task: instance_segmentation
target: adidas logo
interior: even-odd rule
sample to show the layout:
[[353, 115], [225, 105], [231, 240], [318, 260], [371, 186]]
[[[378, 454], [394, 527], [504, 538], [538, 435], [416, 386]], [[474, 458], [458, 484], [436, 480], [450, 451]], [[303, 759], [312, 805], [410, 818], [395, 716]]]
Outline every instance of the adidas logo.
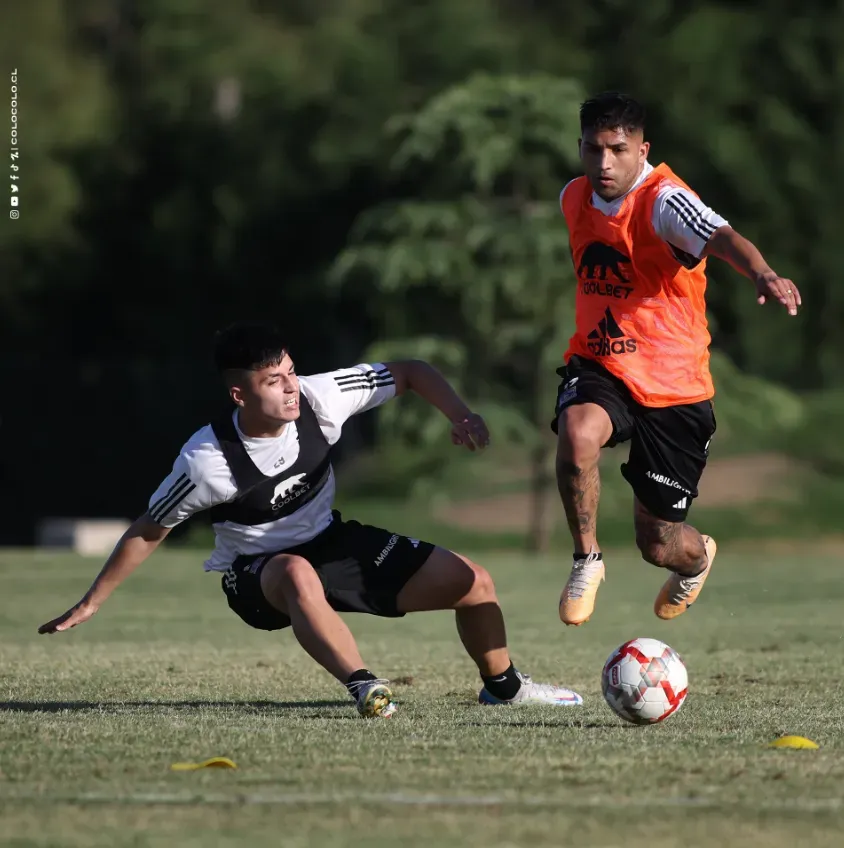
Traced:
[[673, 508], [678, 509], [685, 509], [687, 506], [687, 497], [683, 497], [682, 499], [673, 505]]
[[598, 323], [598, 327], [587, 335], [587, 345], [591, 353], [596, 356], [620, 355], [637, 352], [637, 343], [635, 339], [627, 338], [617, 323], [610, 309], [606, 308], [604, 317]]

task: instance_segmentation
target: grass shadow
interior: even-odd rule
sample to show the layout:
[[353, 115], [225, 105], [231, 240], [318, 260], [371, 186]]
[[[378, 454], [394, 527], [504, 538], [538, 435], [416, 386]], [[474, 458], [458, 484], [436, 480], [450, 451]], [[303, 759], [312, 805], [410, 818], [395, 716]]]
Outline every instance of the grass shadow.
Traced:
[[191, 700], [189, 701], [115, 701], [111, 702], [95, 701], [12, 701], [0, 702], [0, 713], [108, 712], [113, 713], [134, 709], [192, 709], [203, 708], [226, 709], [246, 709], [264, 711], [323, 708], [334, 708], [355, 706], [350, 700], [327, 700], [284, 702], [272, 701], [213, 701]]
[[466, 725], [487, 729], [492, 727], [533, 729], [538, 728], [558, 728], [562, 727], [576, 729], [618, 729], [619, 725], [610, 721], [605, 722], [591, 721], [584, 722], [574, 719], [567, 719], [561, 716], [556, 719], [528, 721], [524, 720], [505, 721], [498, 725], [486, 722], [470, 721], [462, 723]]

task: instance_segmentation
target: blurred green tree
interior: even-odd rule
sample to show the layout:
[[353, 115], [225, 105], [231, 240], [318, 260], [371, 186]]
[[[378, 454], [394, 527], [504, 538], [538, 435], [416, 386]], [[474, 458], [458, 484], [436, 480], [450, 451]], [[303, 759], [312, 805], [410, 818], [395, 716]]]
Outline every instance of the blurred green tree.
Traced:
[[[844, 4], [839, 0], [704, 2], [599, 0], [575, 5], [543, 0], [228, 0], [32, 0], [4, 8], [0, 47], [4, 70], [19, 69], [21, 219], [0, 222], [0, 376], [19, 410], [41, 403], [40, 360], [61, 357], [69, 399], [89, 391], [97, 373], [103, 398], [114, 390], [101, 365], [110, 362], [122, 373], [120, 394], [138, 399], [137, 411], [125, 411], [120, 437], [140, 444], [139, 477], [121, 488], [122, 509], [135, 509], [180, 430], [196, 424], [216, 386], [205, 355], [210, 332], [235, 316], [273, 315], [288, 328], [302, 367], [317, 369], [355, 357], [375, 338], [419, 337], [426, 357], [438, 350], [475, 398], [509, 413], [495, 431], [527, 442], [536, 430], [525, 387], [539, 372], [538, 323], [501, 280], [551, 265], [560, 276], [559, 331], [565, 337], [571, 300], [568, 262], [547, 262], [532, 244], [562, 255], [564, 232], [554, 201], [573, 164], [560, 155], [554, 179], [529, 179], [528, 201], [508, 173], [506, 132], [497, 130], [475, 168], [461, 151], [479, 143], [467, 128], [446, 130], [437, 156], [423, 151], [403, 162], [392, 157], [408, 128], [382, 132], [389, 116], [429, 108], [433, 97], [480, 71], [495, 75], [541, 74], [580, 81], [586, 90], [626, 88], [649, 106], [653, 161], [666, 159], [707, 201], [761, 246], [776, 268], [794, 277], [804, 293], [804, 313], [795, 321], [774, 309], [757, 307], [747, 283], [719, 263], [711, 263], [710, 307], [715, 343], [744, 372], [802, 390], [844, 383], [844, 288], [838, 285], [837, 202], [844, 188], [844, 160], [839, 154], [844, 101]], [[424, 261], [434, 268], [457, 233], [469, 265], [434, 274], [400, 291], [371, 295], [371, 286], [344, 285], [333, 310], [326, 299], [325, 273], [342, 247], [377, 247], [399, 269], [402, 251], [385, 251], [390, 220], [361, 219], [350, 242], [349, 231], [361, 211], [411, 197], [424, 210], [397, 203], [418, 218], [404, 229], [408, 264], [416, 241], [438, 246]], [[89, 451], [84, 500], [92, 511], [108, 515], [116, 503], [92, 482], [110, 467], [109, 450]], [[67, 458], [59, 471], [9, 456], [18, 479], [58, 473], [80, 480]], [[772, 419], [740, 400], [736, 420], [759, 440]], [[52, 420], [25, 424], [28, 439], [51, 439]], [[82, 445], [93, 430], [82, 414], [66, 423]], [[738, 376], [725, 365], [723, 384], [740, 399]], [[366, 421], [348, 429], [347, 446], [366, 436]], [[198, 375], [189, 392], [176, 388], [184, 371]], [[731, 417], [725, 390], [718, 401], [726, 431]], [[805, 432], [829, 426], [821, 411]], [[573, 123], [577, 96], [561, 109]], [[428, 144], [421, 126], [413, 129], [418, 145]]]
[[[494, 439], [516, 439], [531, 449], [532, 527], [527, 541], [531, 550], [545, 549], [549, 533], [548, 498], [553, 479], [550, 469], [553, 441], [548, 430], [555, 375], [573, 325], [574, 281], [566, 229], [555, 198], [577, 169], [578, 106], [583, 94], [577, 82], [542, 74], [493, 76], [480, 73], [432, 98], [416, 114], [394, 118], [388, 128], [396, 146], [390, 164], [405, 197], [369, 209], [354, 224], [349, 245], [334, 265], [331, 278], [342, 287], [361, 283], [372, 288], [370, 303], [378, 316], [381, 341], [371, 354], [386, 358], [399, 350], [403, 356], [422, 350], [445, 365], [448, 372], [491, 422]], [[384, 421], [384, 434], [407, 445], [444, 440], [447, 423], [414, 404]]]

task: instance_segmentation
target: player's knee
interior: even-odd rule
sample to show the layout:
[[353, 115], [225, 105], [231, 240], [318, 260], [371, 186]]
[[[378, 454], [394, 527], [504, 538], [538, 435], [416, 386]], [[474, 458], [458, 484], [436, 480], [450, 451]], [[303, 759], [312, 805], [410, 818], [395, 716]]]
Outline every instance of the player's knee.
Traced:
[[282, 599], [286, 605], [299, 605], [317, 600], [324, 600], [324, 590], [318, 575], [310, 563], [302, 557], [284, 555], [275, 557], [266, 564], [261, 575], [262, 588], [265, 594]]
[[582, 466], [591, 464], [597, 461], [602, 446], [608, 438], [604, 419], [594, 413], [585, 406], [576, 406], [563, 410], [560, 416], [558, 431], [557, 466], [560, 473], [567, 474], [577, 474]]
[[487, 570], [461, 555], [454, 554], [459, 564], [454, 570], [450, 584], [450, 590], [453, 599], [449, 606], [453, 608], [477, 606], [488, 603], [497, 603], [496, 592], [492, 577]]
[[471, 587], [464, 599], [465, 605], [477, 605], [487, 603], [493, 603], [497, 602], [496, 591], [492, 577], [486, 569], [474, 563], [469, 562], [468, 565], [472, 568], [473, 576]]

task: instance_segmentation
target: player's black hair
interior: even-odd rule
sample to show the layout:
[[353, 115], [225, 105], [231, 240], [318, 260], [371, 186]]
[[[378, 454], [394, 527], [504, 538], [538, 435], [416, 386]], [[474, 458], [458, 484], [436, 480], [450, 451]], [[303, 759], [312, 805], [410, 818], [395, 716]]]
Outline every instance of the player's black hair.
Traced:
[[289, 351], [284, 336], [278, 327], [270, 323], [256, 322], [238, 322], [216, 333], [214, 345], [214, 359], [217, 370], [222, 374], [234, 371], [258, 370], [279, 363]]
[[580, 109], [580, 117], [581, 131], [588, 130], [622, 130], [626, 133], [637, 131], [645, 131], [646, 111], [643, 105], [628, 95], [613, 91], [608, 91], [597, 95], [582, 103]]

